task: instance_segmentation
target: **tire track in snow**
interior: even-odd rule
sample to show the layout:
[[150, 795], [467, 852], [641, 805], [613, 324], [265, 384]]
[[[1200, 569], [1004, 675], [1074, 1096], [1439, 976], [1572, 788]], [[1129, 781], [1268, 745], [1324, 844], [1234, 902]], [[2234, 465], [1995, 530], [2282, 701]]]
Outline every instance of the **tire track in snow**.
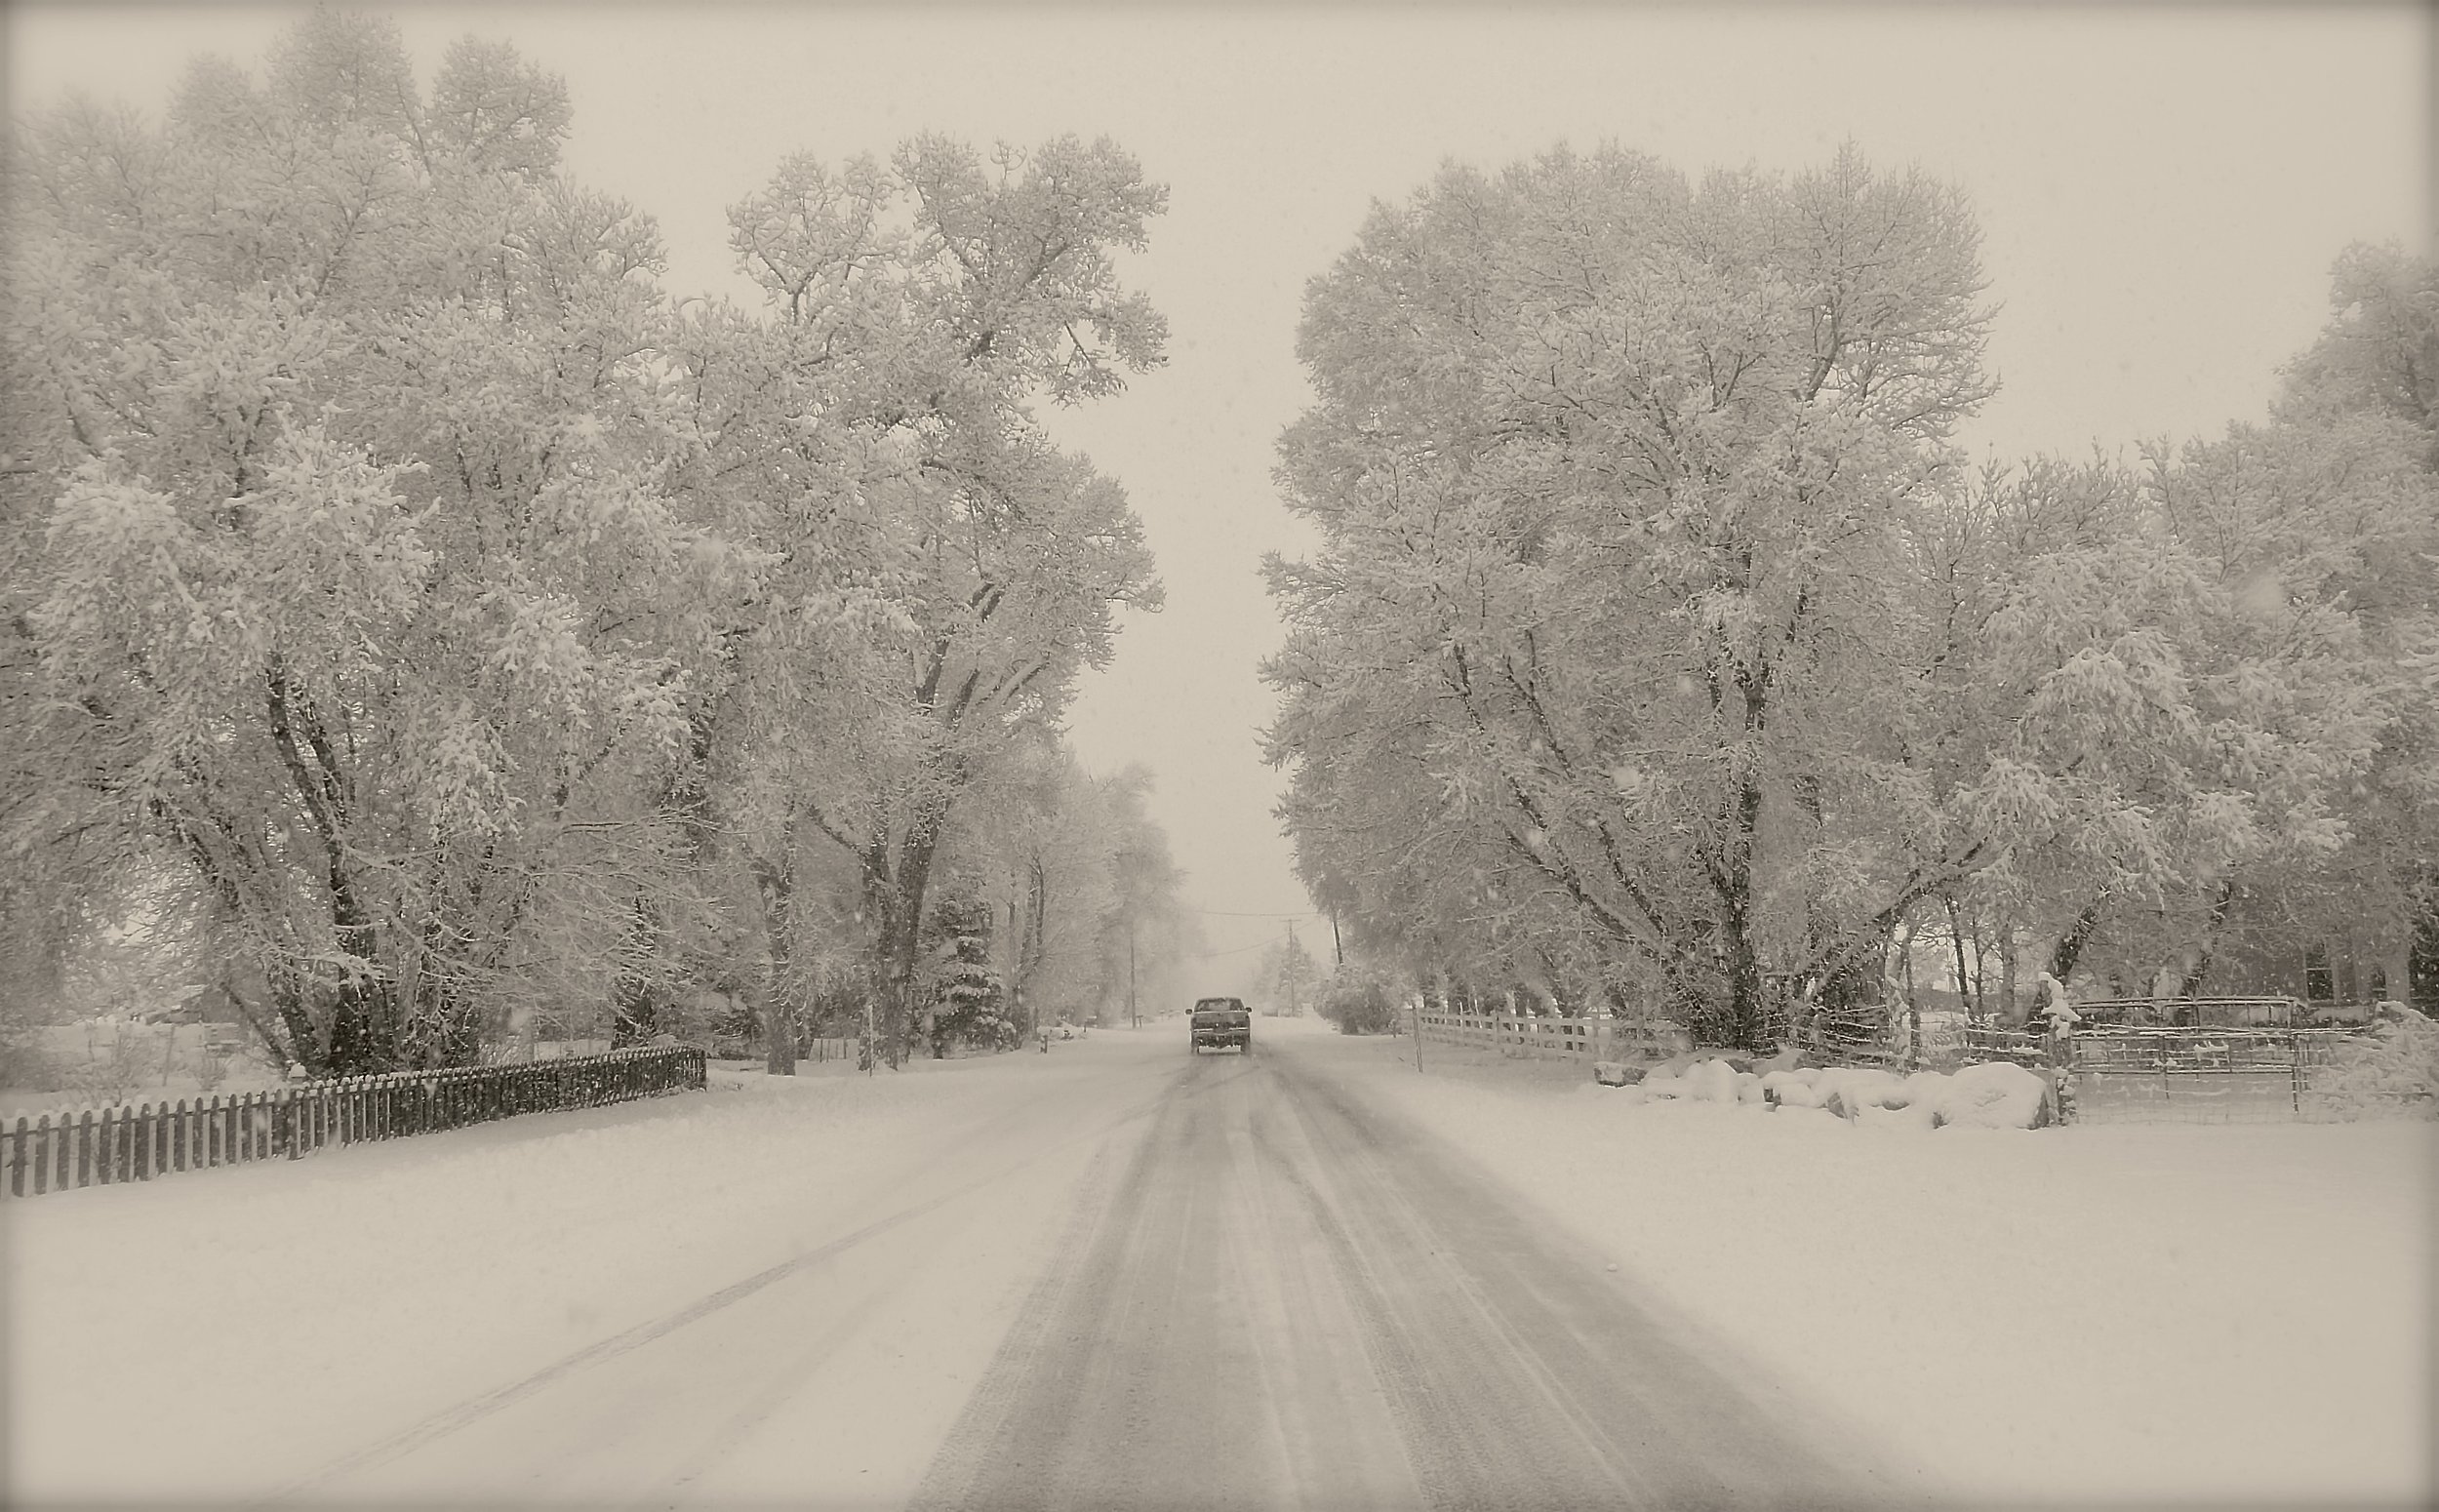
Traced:
[[1355, 1507], [1769, 1506], [1821, 1508], [1882, 1498], [1638, 1302], [1631, 1289], [1513, 1204], [1494, 1181], [1422, 1130], [1385, 1123], [1289, 1054], [1210, 1072], [1160, 1115], [1102, 1211], [1077, 1214], [1062, 1263], [1042, 1281], [942, 1446], [914, 1499], [915, 1508]]

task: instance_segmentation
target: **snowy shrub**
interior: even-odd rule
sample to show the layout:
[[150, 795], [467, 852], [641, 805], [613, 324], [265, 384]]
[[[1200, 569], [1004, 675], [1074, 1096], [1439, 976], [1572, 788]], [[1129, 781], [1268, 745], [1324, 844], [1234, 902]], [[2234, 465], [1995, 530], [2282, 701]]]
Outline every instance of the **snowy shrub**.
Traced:
[[1795, 1046], [1790, 1044], [1781, 1046], [1778, 1053], [1766, 1059], [1753, 1062], [1748, 1069], [1759, 1075], [1766, 1076], [1776, 1073], [1783, 1073], [1816, 1068], [1810, 1065], [1810, 1055]]
[[193, 1070], [199, 1091], [207, 1094], [215, 1093], [225, 1080], [228, 1069], [228, 1055], [215, 1049], [208, 1041], [197, 1049]]
[[1647, 1099], [1666, 1099], [1690, 1096], [1692, 1092], [1685, 1078], [1662, 1072], [1657, 1072], [1646, 1077], [1638, 1086]]
[[1736, 1080], [1736, 1099], [1741, 1105], [1762, 1105], [1765, 1101], [1763, 1080], [1760, 1076], [1750, 1073], [1739, 1073]]
[[1867, 1068], [1842, 1067], [1822, 1073], [1816, 1085], [1821, 1094], [1820, 1105], [1846, 1118], [1854, 1119], [1862, 1108], [1901, 1107], [1905, 1101], [1904, 1082], [1891, 1072]]
[[1914, 1072], [1906, 1077], [1903, 1084], [1904, 1105], [1912, 1107], [1936, 1108], [1948, 1092], [1951, 1083], [1947, 1073], [1925, 1070]]
[[65, 1085], [66, 1067], [44, 1044], [39, 1028], [15, 1022], [0, 1022], [0, 1087], [22, 1091], [48, 1092], [61, 1090]]
[[2026, 1129], [2042, 1127], [2048, 1120], [2048, 1079], [2012, 1062], [1988, 1062], [1964, 1067], [1950, 1075], [1945, 1095], [1934, 1111], [1939, 1125]]
[[1690, 1100], [1732, 1103], [1737, 1101], [1737, 1078], [1740, 1074], [1724, 1059], [1710, 1059], [1698, 1062], [1687, 1070], [1682, 1077], [1686, 1095]]
[[122, 1102], [161, 1068], [162, 1058], [157, 1037], [140, 1025], [115, 1015], [105, 1015], [86, 1023], [84, 1057], [70, 1061], [65, 1080], [69, 1088], [90, 1097], [106, 1102]]
[[1816, 1067], [1794, 1070], [1777, 1070], [1766, 1073], [1760, 1079], [1765, 1100], [1785, 1107], [1819, 1107], [1821, 1099], [1820, 1091], [1817, 1084], [1822, 1073]]
[[2339, 1049], [2331, 1066], [2314, 1077], [2311, 1088], [2326, 1110], [2347, 1118], [2376, 1115], [2439, 1118], [2439, 1021], [2411, 1011], [2387, 1014], [2364, 1036], [2348, 1040]]
[[1318, 1006], [1321, 1015], [1334, 1022], [1342, 1034], [1377, 1034], [1390, 1032], [1398, 1017], [1399, 1008], [1387, 987], [1379, 980], [1343, 974], [1326, 986]]
[[1865, 1126], [1928, 1132], [1939, 1126], [1936, 1108], [1927, 1104], [1909, 1104], [1902, 1106], [1863, 1106], [1858, 1109], [1856, 1121]]

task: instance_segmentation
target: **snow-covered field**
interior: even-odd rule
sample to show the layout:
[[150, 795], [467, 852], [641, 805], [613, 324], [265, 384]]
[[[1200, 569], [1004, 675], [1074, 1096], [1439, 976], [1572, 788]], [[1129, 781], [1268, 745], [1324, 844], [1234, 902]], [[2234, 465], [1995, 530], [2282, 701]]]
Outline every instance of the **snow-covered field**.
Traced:
[[[890, 1233], [808, 1280], [832, 1293], [928, 1284], [926, 1248], [952, 1250], [954, 1286], [923, 1308], [889, 1309], [886, 1336], [848, 1341], [866, 1399], [812, 1402], [820, 1423], [795, 1439], [788, 1485], [844, 1484], [860, 1498], [912, 1486], [971, 1377], [981, 1370], [1032, 1274], [1096, 1131], [1120, 1116], [1104, 1070], [1063, 1045], [1060, 1054], [919, 1063], [904, 1074], [780, 1079], [716, 1071], [713, 1091], [569, 1114], [530, 1117], [313, 1157], [8, 1203], [6, 1505], [103, 1502], [184, 1507], [263, 1497], [397, 1430], [705, 1298], [705, 1294], [876, 1229]], [[940, 1204], [979, 1184], [997, 1184], [1009, 1202]], [[407, 1493], [407, 1504], [461, 1501], [445, 1490]]]
[[1652, 1101], [1586, 1085], [1580, 1063], [1526, 1062], [1429, 1042], [1419, 1075], [1411, 1040], [1307, 1041], [1349, 1085], [1425, 1122], [1534, 1199], [1748, 1361], [1827, 1404], [1861, 1435], [1939, 1478], [1937, 1493], [1980, 1502], [2323, 1506], [2429, 1504], [2433, 1484], [2434, 1126], [2425, 1124], [2075, 1127], [2036, 1132], [1850, 1125], [1823, 1111]]

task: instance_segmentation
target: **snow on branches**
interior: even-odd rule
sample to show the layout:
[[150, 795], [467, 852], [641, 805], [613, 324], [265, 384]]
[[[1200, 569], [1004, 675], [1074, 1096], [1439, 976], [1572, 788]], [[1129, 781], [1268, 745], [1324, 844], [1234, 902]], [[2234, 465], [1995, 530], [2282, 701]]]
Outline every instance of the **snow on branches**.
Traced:
[[2430, 477], [2392, 442], [2295, 423], [2155, 458], [2148, 474], [2044, 460], [1973, 478], [1944, 439], [1993, 389], [1979, 361], [1988, 318], [1964, 197], [1919, 175], [1877, 172], [1850, 148], [1795, 177], [1716, 173], [1697, 184], [1634, 152], [1554, 153], [1491, 176], [1453, 166], [1402, 205], [1378, 206], [1354, 248], [1310, 287], [1299, 344], [1318, 401], [1281, 439], [1284, 489], [1324, 537], [1313, 561], [1268, 565], [1291, 637], [1264, 671], [1283, 700], [1269, 750], [1294, 773], [1284, 812], [1308, 878], [1372, 932], [1437, 969], [1499, 983], [1576, 962], [1576, 990], [1656, 1001], [1729, 1043], [1764, 1033], [1774, 979], [1824, 981], [1831, 997], [1875, 995], [1893, 936], [1926, 909], [2004, 915], [2007, 938], [2062, 931], [2087, 908], [2203, 906], [2179, 926], [2198, 967], [2247, 875], [2323, 863], [2360, 834], [2346, 795], [2381, 767], [2382, 731], [2427, 696], [2395, 696], [2404, 645], [2429, 627], [2429, 581], [2383, 583], [2400, 551], [2429, 550]]

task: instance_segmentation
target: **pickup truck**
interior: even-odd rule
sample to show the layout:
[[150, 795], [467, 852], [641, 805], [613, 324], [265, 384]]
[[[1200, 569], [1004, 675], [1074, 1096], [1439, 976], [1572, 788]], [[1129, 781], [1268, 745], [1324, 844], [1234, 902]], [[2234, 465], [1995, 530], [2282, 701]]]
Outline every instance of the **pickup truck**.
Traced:
[[1241, 1001], [1235, 998], [1216, 997], [1198, 1000], [1191, 1015], [1191, 1050], [1198, 1054], [1204, 1048], [1236, 1048], [1249, 1055], [1252, 1048], [1251, 1015]]

